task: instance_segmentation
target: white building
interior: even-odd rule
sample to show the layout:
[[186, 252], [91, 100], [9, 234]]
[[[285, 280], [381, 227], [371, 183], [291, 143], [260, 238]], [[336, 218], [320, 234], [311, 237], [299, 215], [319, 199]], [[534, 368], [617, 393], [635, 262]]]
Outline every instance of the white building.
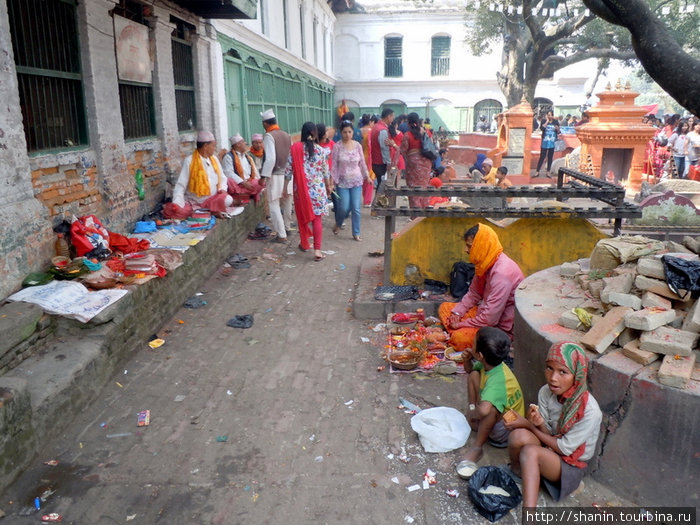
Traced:
[[[365, 13], [343, 13], [336, 16], [335, 40], [336, 105], [344, 99], [350, 108], [362, 112], [378, 112], [380, 108], [390, 106], [398, 112], [416, 111], [422, 116], [429, 116], [435, 130], [440, 125], [452, 131], [472, 131], [479, 114], [490, 117], [502, 110], [506, 102], [496, 80], [496, 73], [500, 67], [500, 50], [475, 58], [464, 43], [466, 34], [465, 11], [466, 0], [443, 0], [439, 2], [420, 4], [403, 0], [386, 0], [380, 3], [364, 1]], [[553, 79], [540, 81], [536, 94], [538, 98], [547, 99], [559, 110], [577, 108], [585, 99], [585, 84], [595, 72], [595, 61], [589, 61], [557, 71]]]

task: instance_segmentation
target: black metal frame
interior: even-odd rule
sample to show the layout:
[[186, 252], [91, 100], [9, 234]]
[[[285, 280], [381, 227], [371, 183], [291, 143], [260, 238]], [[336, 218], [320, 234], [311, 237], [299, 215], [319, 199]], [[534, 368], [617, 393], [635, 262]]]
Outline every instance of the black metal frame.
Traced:
[[[395, 218], [399, 216], [463, 218], [468, 217], [508, 218], [550, 218], [554, 217], [583, 218], [607, 218], [614, 219], [614, 236], [620, 235], [623, 218], [640, 218], [643, 210], [637, 204], [625, 202], [625, 189], [619, 186], [568, 168], [560, 168], [557, 174], [557, 187], [529, 186], [516, 186], [506, 189], [497, 188], [492, 186], [470, 186], [459, 184], [445, 184], [439, 188], [419, 188], [397, 187], [398, 171], [394, 168], [386, 180], [381, 183], [374, 200], [371, 211], [372, 216], [385, 216], [384, 255], [384, 283], [390, 283], [391, 246], [395, 225]], [[586, 198], [606, 203], [611, 208], [588, 207], [560, 208], [555, 206], [527, 208], [491, 207], [474, 208], [452, 207], [441, 207], [413, 208], [406, 206], [396, 206], [397, 196], [463, 197], [498, 198], [524, 197], [552, 198], [560, 201], [571, 198]], [[565, 184], [565, 176], [570, 179]]]

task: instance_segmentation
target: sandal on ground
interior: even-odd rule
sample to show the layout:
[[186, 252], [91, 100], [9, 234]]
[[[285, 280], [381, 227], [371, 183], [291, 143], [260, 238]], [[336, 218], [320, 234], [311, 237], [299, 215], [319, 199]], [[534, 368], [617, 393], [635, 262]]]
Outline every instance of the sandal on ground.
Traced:
[[463, 479], [469, 479], [478, 468], [477, 464], [470, 460], [462, 460], [457, 464], [456, 468], [456, 472], [459, 477]]
[[334, 225], [332, 229], [332, 231], [334, 235], [338, 235], [339, 232], [341, 228], [337, 225]]
[[303, 248], [301, 244], [300, 245], [299, 243], [298, 248], [301, 252], [306, 252], [310, 250], [310, 248]]
[[362, 241], [361, 237], [358, 235], [353, 235], [353, 238], [354, 240], [359, 242]]
[[324, 260], [326, 257], [326, 256], [322, 254], [323, 255], [318, 255], [314, 257], [314, 261], [317, 262]]

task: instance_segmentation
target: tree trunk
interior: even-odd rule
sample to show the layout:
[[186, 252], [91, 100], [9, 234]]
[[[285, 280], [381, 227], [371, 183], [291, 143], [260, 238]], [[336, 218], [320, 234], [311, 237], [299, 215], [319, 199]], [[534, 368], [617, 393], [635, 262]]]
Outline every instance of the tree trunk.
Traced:
[[634, 50], [643, 67], [654, 80], [681, 105], [695, 115], [700, 115], [700, 61], [685, 53], [666, 27], [653, 13], [644, 0], [583, 0], [587, 7], [598, 16], [611, 23], [627, 28], [630, 32]]
[[499, 85], [505, 97], [508, 107], [512, 107], [520, 103], [524, 95], [532, 105], [534, 97], [534, 88], [528, 97], [526, 78], [530, 76], [528, 60], [528, 54], [522, 51], [532, 45], [529, 35], [524, 29], [518, 27], [517, 24], [507, 23], [502, 53], [501, 68], [497, 75]]

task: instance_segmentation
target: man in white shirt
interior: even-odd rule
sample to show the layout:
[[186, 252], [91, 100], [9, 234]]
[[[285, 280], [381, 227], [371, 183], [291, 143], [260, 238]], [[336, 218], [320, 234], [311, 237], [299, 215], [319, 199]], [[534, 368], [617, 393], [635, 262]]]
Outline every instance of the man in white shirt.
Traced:
[[215, 154], [217, 147], [216, 141], [212, 133], [207, 131], [198, 131], [196, 150], [184, 160], [179, 176], [173, 191], [173, 200], [164, 210], [166, 216], [183, 219], [191, 215], [193, 210], [198, 208], [207, 209], [216, 215], [224, 213], [233, 203], [232, 197], [227, 194], [227, 181], [218, 159]]
[[265, 133], [263, 139], [263, 144], [265, 155], [261, 171], [262, 183], [266, 188], [272, 225], [278, 235], [273, 242], [286, 243], [288, 234], [291, 230], [292, 196], [291, 179], [285, 179], [284, 174], [288, 161], [291, 145], [291, 138], [288, 133], [280, 129], [272, 108], [260, 113]]
[[256, 168], [255, 163], [251, 155], [247, 152], [248, 148], [246, 142], [239, 133], [229, 139], [231, 144], [231, 150], [225, 154], [222, 160], [223, 171], [227, 178], [228, 186], [228, 192], [234, 199], [237, 204], [246, 204], [252, 196], [256, 205], [259, 201], [260, 195], [264, 188], [260, 183], [259, 175]]

